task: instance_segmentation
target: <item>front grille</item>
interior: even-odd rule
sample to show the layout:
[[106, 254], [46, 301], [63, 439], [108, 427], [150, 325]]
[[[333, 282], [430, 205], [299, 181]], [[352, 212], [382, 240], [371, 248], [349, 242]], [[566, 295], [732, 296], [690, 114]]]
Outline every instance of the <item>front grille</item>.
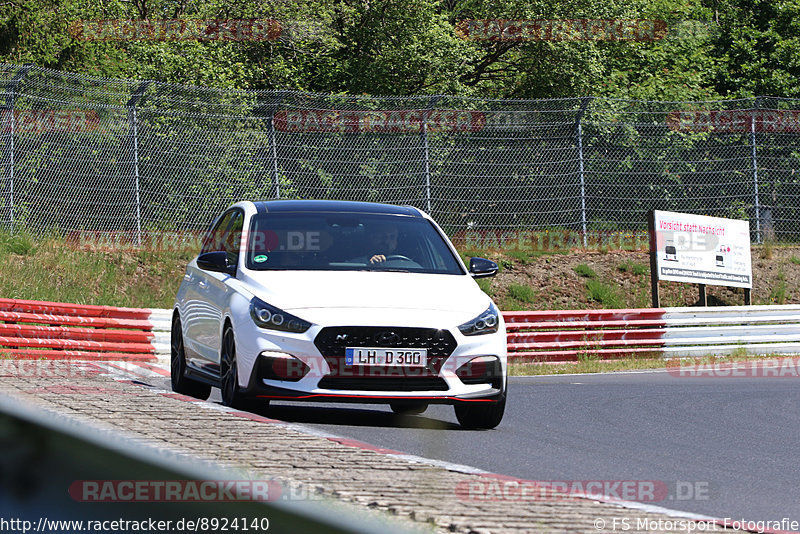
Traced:
[[[359, 379], [369, 380], [374, 379], [386, 379], [387, 375], [407, 374], [405, 380], [424, 377], [437, 377], [444, 362], [453, 352], [457, 346], [456, 340], [448, 330], [429, 328], [391, 327], [324, 327], [316, 337], [314, 343], [329, 365], [331, 372], [329, 376], [343, 378], [358, 375]], [[345, 347], [418, 348], [427, 349], [428, 365], [422, 369], [401, 369], [385, 366], [349, 366], [345, 364]]]
[[414, 392], [419, 391], [445, 391], [449, 389], [444, 379], [436, 377], [413, 377], [401, 378], [369, 377], [358, 378], [350, 377], [338, 377], [326, 376], [319, 383], [318, 387], [326, 389], [339, 390], [384, 391]]

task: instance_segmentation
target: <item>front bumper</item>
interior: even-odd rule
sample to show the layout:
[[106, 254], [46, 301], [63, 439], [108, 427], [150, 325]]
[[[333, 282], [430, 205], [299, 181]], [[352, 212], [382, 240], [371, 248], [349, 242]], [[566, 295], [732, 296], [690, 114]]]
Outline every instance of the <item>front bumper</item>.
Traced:
[[[316, 325], [304, 334], [275, 334], [259, 329], [259, 335], [250, 337], [244, 345], [237, 341], [237, 352], [242, 361], [240, 381], [247, 377], [247, 384], [241, 384], [246, 396], [264, 399], [328, 402], [385, 403], [407, 403], [449, 404], [495, 402], [500, 400], [505, 393], [507, 368], [505, 328], [500, 328], [497, 333], [478, 336], [464, 336], [456, 329], [433, 329], [420, 326], [412, 327], [373, 326], [365, 327], [342, 326], [325, 328]], [[357, 346], [369, 346], [371, 333], [377, 329], [397, 331], [401, 334], [397, 346], [428, 348], [429, 364], [425, 369], [370, 368], [343, 365], [344, 347], [351, 343]], [[295, 377], [289, 380], [265, 378], [263, 359], [276, 354], [291, 355], [308, 368], [302, 378]], [[464, 379], [456, 373], [460, 367], [477, 357], [493, 356], [497, 362], [496, 369], [486, 375], [486, 380]], [[335, 336], [348, 334], [337, 344]], [[426, 332], [434, 336], [431, 341], [425, 339]]]

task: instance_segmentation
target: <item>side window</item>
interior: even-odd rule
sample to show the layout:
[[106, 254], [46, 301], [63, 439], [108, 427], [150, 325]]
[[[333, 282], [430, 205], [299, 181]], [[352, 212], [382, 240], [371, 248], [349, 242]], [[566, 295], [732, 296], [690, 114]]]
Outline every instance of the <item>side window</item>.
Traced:
[[204, 253], [224, 250], [223, 246], [224, 244], [224, 234], [235, 212], [228, 212], [215, 223], [204, 238], [201, 253]]
[[229, 265], [237, 265], [238, 261], [242, 234], [244, 218], [243, 212], [238, 211], [234, 212], [232, 221], [225, 235], [224, 250], [227, 254]]

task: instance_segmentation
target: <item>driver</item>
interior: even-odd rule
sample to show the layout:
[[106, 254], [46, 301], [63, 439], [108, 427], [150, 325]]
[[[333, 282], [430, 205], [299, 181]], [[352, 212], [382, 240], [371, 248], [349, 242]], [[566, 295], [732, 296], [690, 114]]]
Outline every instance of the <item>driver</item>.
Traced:
[[368, 261], [371, 264], [380, 263], [386, 261], [386, 257], [391, 255], [397, 249], [398, 239], [398, 229], [395, 225], [383, 223], [372, 227], [368, 233], [369, 250], [374, 252]]

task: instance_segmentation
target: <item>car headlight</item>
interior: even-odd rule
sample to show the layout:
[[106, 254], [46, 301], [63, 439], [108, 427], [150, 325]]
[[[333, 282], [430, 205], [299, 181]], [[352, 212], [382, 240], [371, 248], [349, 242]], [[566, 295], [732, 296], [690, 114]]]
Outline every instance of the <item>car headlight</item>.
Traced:
[[301, 333], [307, 331], [312, 325], [312, 324], [265, 302], [257, 298], [253, 298], [251, 302], [250, 309], [251, 315], [256, 325], [262, 328], [297, 333]]
[[494, 303], [490, 303], [490, 307], [477, 317], [463, 324], [458, 327], [462, 334], [466, 336], [487, 334], [497, 332], [500, 319], [499, 312]]

